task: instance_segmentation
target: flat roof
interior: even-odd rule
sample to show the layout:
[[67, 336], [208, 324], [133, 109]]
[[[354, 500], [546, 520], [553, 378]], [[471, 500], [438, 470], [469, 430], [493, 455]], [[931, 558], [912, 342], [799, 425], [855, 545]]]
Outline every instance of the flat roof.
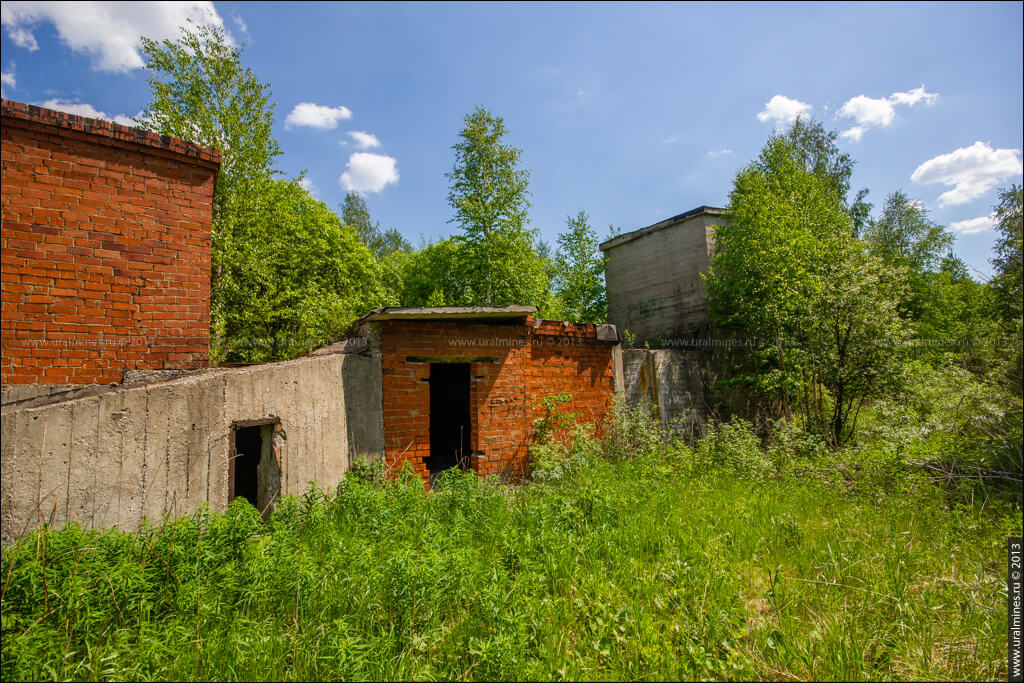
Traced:
[[535, 314], [538, 307], [531, 305], [510, 305], [497, 307], [487, 306], [470, 306], [416, 307], [388, 307], [377, 309], [364, 316], [357, 322], [401, 319], [405, 320], [416, 319], [470, 319], [493, 318], [520, 318]]
[[660, 230], [667, 228], [684, 220], [701, 214], [722, 215], [726, 211], [722, 208], [703, 205], [648, 226], [610, 239], [600, 244], [599, 248], [604, 251]]

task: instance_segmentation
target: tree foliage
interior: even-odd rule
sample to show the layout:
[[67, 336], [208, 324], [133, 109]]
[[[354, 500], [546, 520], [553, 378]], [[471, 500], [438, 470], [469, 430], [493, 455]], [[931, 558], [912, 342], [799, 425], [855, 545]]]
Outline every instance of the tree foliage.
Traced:
[[799, 130], [800, 145], [793, 142], [793, 129], [770, 139], [756, 160], [737, 174], [723, 225], [716, 230], [716, 248], [708, 278], [708, 304], [714, 325], [745, 340], [735, 381], [774, 403], [785, 413], [798, 408], [808, 425], [826, 430], [834, 445], [841, 445], [852, 431], [860, 403], [898, 382], [897, 362], [906, 332], [893, 306], [877, 305], [878, 300], [898, 301], [899, 274], [868, 253], [854, 234], [853, 218], [845, 201], [842, 165], [813, 162], [806, 149], [827, 150], [835, 135], [813, 140], [805, 127]]
[[281, 153], [278, 142], [273, 136], [274, 110], [269, 85], [261, 83], [251, 70], [242, 66], [240, 49], [231, 45], [220, 28], [210, 25], [195, 26], [191, 22], [182, 28], [179, 39], [156, 41], [142, 36], [140, 50], [146, 59], [147, 81], [153, 99], [142, 112], [138, 120], [143, 125], [162, 134], [174, 136], [220, 150], [222, 155], [214, 208], [214, 219], [222, 222], [229, 218], [235, 202], [245, 200], [244, 185], [274, 175], [274, 161]]
[[995, 257], [991, 260], [996, 272], [991, 282], [997, 294], [1004, 319], [1011, 321], [1021, 319], [1024, 305], [1024, 264], [1022, 264], [1022, 254], [1024, 242], [1022, 238], [1022, 213], [1024, 213], [1024, 199], [1021, 186], [1015, 184], [1008, 188], [998, 190], [998, 204], [994, 207], [994, 216], [999, 234], [995, 247]]
[[286, 359], [306, 352], [340, 334], [357, 316], [388, 300], [381, 267], [351, 227], [343, 224], [330, 209], [293, 181], [274, 180], [250, 210], [256, 215], [240, 214], [238, 224], [244, 227], [226, 258], [232, 273], [223, 290], [225, 343], [224, 360], [256, 362]]
[[337, 333], [357, 315], [388, 298], [377, 259], [360, 243], [356, 233], [294, 182], [277, 180], [274, 163], [281, 150], [272, 133], [274, 113], [270, 89], [241, 63], [241, 49], [231, 45], [220, 28], [188, 24], [177, 40], [141, 40], [152, 100], [139, 118], [142, 124], [159, 132], [220, 149], [222, 155], [213, 208], [211, 282], [211, 360], [262, 361], [283, 359], [302, 353]]
[[354, 228], [362, 241], [378, 259], [382, 260], [399, 251], [407, 252], [411, 250], [411, 246], [398, 230], [391, 228], [383, 230], [378, 222], [372, 221], [368, 207], [364, 198], [356, 192], [348, 192], [343, 200], [341, 218], [344, 223]]
[[945, 227], [936, 223], [929, 218], [927, 209], [919, 202], [912, 200], [901, 191], [895, 191], [887, 197], [882, 213], [878, 218], [869, 220], [863, 232], [863, 237], [871, 253], [890, 265], [904, 270], [908, 286], [906, 298], [900, 302], [900, 311], [905, 318], [916, 321], [921, 319], [936, 286], [954, 279], [938, 277], [938, 273], [946, 266], [947, 272], [956, 270], [956, 265], [946, 258], [953, 244], [953, 236]]
[[901, 271], [890, 267], [868, 253], [856, 239], [840, 235], [836, 259], [824, 262], [819, 276], [823, 285], [820, 294], [813, 299], [812, 311], [802, 343], [806, 345], [809, 357], [802, 384], [803, 413], [813, 417], [812, 423], [827, 425], [829, 441], [836, 446], [846, 443], [853, 435], [858, 415], [865, 402], [889, 395], [900, 388], [903, 377], [904, 346], [909, 336], [909, 330], [897, 313]]
[[386, 304], [390, 305], [402, 302], [404, 286], [404, 274], [410, 259], [412, 247], [399, 231], [393, 228], [382, 230], [379, 223], [372, 221], [368, 207], [364, 198], [356, 192], [348, 192], [343, 200], [341, 218], [342, 222], [354, 229], [359, 238], [381, 265]]
[[855, 163], [851, 156], [840, 151], [837, 144], [837, 135], [835, 131], [826, 130], [822, 124], [813, 118], [799, 116], [780, 136], [790, 144], [794, 159], [801, 168], [829, 184], [844, 203], [852, 222], [852, 230], [858, 234], [866, 222], [872, 206], [865, 201], [868, 189], [860, 189], [851, 202], [848, 196], [851, 189], [852, 174]]
[[1014, 392], [1020, 397], [1024, 388], [1024, 357], [1021, 352], [1024, 345], [1024, 269], [1022, 265], [1022, 215], [1024, 211], [1024, 199], [1021, 186], [1015, 184], [999, 191], [997, 204], [994, 208], [994, 215], [999, 236], [995, 246], [995, 257], [991, 260], [996, 272], [991, 282], [997, 301], [1005, 337], [1010, 349], [1007, 372], [1009, 382]]
[[462, 302], [471, 300], [471, 295], [467, 288], [467, 283], [462, 275], [468, 268], [464, 261], [467, 257], [466, 252], [459, 243], [452, 239], [447, 239], [427, 244], [409, 256], [403, 272], [403, 283], [402, 304], [406, 306], [433, 306], [458, 305]]
[[464, 126], [454, 147], [455, 160], [452, 170], [446, 176], [450, 182], [448, 200], [454, 211], [451, 221], [459, 225], [462, 231], [452, 239], [464, 252], [459, 260], [460, 271], [456, 275], [463, 286], [449, 288], [450, 294], [458, 299], [447, 303], [454, 305], [488, 305], [533, 304], [544, 307], [550, 300], [550, 288], [545, 267], [536, 250], [536, 236], [528, 226], [528, 171], [519, 168], [522, 151], [503, 142], [507, 130], [501, 117], [496, 117], [481, 106], [464, 118]]
[[949, 253], [953, 243], [953, 238], [946, 228], [936, 223], [929, 218], [927, 209], [919, 202], [912, 200], [903, 192], [897, 190], [887, 197], [882, 213], [877, 219], [870, 220], [863, 235], [872, 253], [891, 264], [905, 267], [915, 273], [936, 272], [943, 264], [943, 257]]
[[157, 41], [142, 36], [140, 50], [146, 59], [147, 79], [152, 99], [137, 120], [140, 124], [158, 132], [219, 149], [221, 153], [221, 163], [213, 202], [211, 246], [211, 359], [215, 361], [222, 356], [228, 301], [225, 293], [237, 288], [235, 265], [246, 247], [242, 241], [247, 228], [239, 224], [239, 216], [252, 214], [275, 174], [274, 161], [281, 151], [272, 131], [274, 117], [269, 86], [260, 82], [252, 72], [241, 65], [241, 50], [231, 45], [220, 28], [209, 25], [197, 26], [190, 22], [184, 26], [178, 39]]
[[578, 322], [602, 323], [607, 321], [607, 304], [604, 281], [605, 259], [599, 248], [599, 241], [586, 213], [581, 210], [576, 216], [567, 218], [567, 231], [558, 237], [558, 248], [554, 261], [554, 292], [559, 301], [561, 317]]

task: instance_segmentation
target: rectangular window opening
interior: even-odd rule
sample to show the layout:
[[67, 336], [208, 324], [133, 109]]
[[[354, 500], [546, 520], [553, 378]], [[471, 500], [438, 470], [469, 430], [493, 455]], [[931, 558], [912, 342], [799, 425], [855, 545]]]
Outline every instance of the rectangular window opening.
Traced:
[[235, 422], [232, 427], [231, 451], [229, 462], [229, 501], [239, 497], [249, 501], [265, 518], [269, 518], [274, 503], [280, 495], [281, 477], [279, 446], [276, 442], [278, 420]]
[[430, 363], [430, 454], [426, 463], [432, 481], [441, 472], [456, 467], [468, 470], [471, 453], [470, 367], [470, 363]]

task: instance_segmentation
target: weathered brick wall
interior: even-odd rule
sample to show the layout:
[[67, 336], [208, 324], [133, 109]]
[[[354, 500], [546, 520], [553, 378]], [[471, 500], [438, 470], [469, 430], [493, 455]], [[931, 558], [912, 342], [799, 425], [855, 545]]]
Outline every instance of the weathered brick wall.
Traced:
[[608, 414], [614, 387], [613, 349], [616, 343], [597, 340], [594, 325], [528, 319], [502, 323], [469, 323], [450, 321], [408, 321], [386, 320], [381, 323], [382, 387], [386, 462], [393, 472], [408, 463], [424, 477], [427, 473], [426, 459], [430, 454], [430, 391], [428, 381], [431, 362], [470, 362], [471, 456], [470, 465], [478, 474], [522, 475], [529, 471], [528, 449], [534, 435], [534, 421], [544, 415], [542, 398], [567, 392], [573, 399], [559, 407], [560, 411], [576, 413], [582, 421], [597, 423]]
[[2, 367], [3, 384], [76, 384], [120, 382], [125, 370], [184, 369], [205, 366], [208, 352], [211, 210], [220, 157], [217, 151], [135, 129], [4, 100], [2, 104]]

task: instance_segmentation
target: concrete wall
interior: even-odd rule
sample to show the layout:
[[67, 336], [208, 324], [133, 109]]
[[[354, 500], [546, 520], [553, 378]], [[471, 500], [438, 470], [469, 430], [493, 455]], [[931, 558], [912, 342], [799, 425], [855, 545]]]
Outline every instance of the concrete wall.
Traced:
[[607, 258], [606, 287], [608, 295], [609, 321], [622, 332], [628, 330], [640, 342], [671, 339], [676, 346], [686, 346], [684, 339], [706, 334], [709, 322], [705, 303], [706, 287], [701, 274], [706, 273], [713, 250], [712, 227], [721, 222], [721, 210], [708, 207], [701, 208], [606, 242], [600, 246]]
[[673, 350], [624, 349], [622, 355], [624, 393], [629, 406], [648, 405], [653, 409], [666, 427], [671, 426], [693, 433], [700, 433], [708, 418], [732, 415], [747, 415], [751, 409], [742, 392], [725, 390], [717, 385], [726, 377], [729, 363], [727, 351], [707, 350], [695, 351]]
[[379, 355], [338, 353], [228, 370], [212, 370], [182, 379], [132, 388], [117, 388], [100, 394], [36, 407], [6, 409], [2, 416], [2, 451], [0, 481], [0, 536], [5, 544], [45, 521], [56, 526], [71, 520], [90, 527], [115, 526], [133, 530], [143, 518], [157, 520], [167, 514], [190, 514], [208, 500], [213, 510], [225, 509], [229, 497], [228, 458], [232, 422], [276, 417], [280, 421], [281, 493], [304, 494], [312, 481], [324, 488], [337, 485], [355, 457], [381, 458], [384, 450], [381, 404], [381, 371]]

